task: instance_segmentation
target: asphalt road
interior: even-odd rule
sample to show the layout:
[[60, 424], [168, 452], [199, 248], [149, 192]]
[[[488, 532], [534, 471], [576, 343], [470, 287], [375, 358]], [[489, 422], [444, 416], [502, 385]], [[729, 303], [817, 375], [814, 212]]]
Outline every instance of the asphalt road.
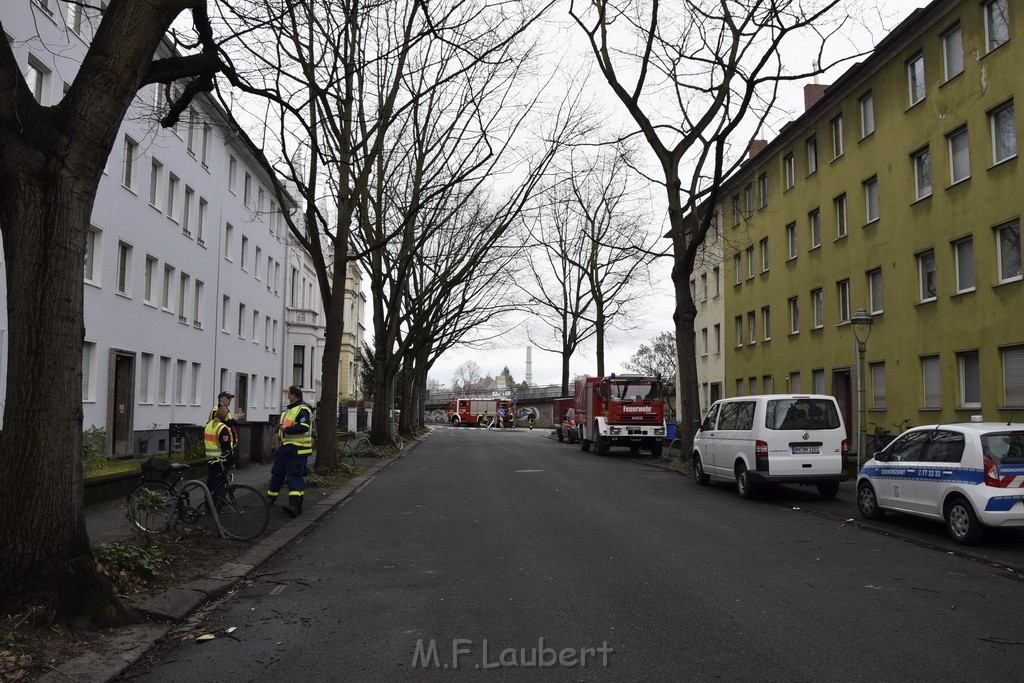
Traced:
[[260, 580], [220, 601], [188, 628], [218, 635], [205, 643], [183, 640], [157, 651], [155, 660], [130, 672], [131, 680], [287, 681], [502, 680], [851, 680], [994, 680], [1018, 678], [1024, 644], [1020, 611], [1024, 585], [1014, 572], [928, 546], [877, 533], [800, 503], [801, 491], [744, 502], [726, 487], [698, 487], [688, 478], [619, 457], [601, 458], [547, 438], [545, 431], [491, 432], [441, 427], [262, 569]]

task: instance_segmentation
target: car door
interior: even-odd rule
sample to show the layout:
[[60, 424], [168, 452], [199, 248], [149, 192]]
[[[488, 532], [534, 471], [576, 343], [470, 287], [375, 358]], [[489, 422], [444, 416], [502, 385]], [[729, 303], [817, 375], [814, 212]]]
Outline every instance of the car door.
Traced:
[[701, 446], [700, 451], [702, 455], [702, 462], [705, 473], [710, 475], [717, 476], [717, 472], [714, 468], [714, 452], [716, 441], [715, 437], [718, 417], [721, 407], [721, 403], [715, 403], [711, 407], [701, 425], [699, 435]]
[[878, 461], [877, 473], [873, 480], [878, 501], [882, 507], [913, 512], [919, 509], [917, 486], [919, 474], [925, 466], [923, 452], [931, 430], [924, 429], [905, 433], [892, 442], [881, 454], [882, 458]]
[[965, 447], [965, 438], [962, 433], [947, 429], [935, 429], [926, 443], [923, 459], [923, 466], [918, 474], [916, 494], [919, 512], [938, 517], [942, 517], [942, 503], [947, 489], [952, 482], [960, 479], [961, 462]]

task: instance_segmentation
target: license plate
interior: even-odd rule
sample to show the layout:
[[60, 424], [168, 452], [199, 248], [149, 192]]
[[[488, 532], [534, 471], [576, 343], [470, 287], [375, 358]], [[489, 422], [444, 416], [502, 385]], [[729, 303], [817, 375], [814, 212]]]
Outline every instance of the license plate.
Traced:
[[819, 454], [819, 446], [812, 446], [809, 445], [805, 446], [792, 446], [792, 453], [796, 455], [815, 454]]

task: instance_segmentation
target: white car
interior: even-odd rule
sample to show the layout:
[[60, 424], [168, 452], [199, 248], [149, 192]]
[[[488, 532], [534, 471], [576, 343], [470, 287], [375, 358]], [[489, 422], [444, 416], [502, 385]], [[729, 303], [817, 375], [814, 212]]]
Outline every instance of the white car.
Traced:
[[985, 527], [1011, 526], [1024, 527], [1024, 425], [973, 421], [964, 423], [923, 426], [907, 430], [865, 464], [858, 475], [857, 498], [860, 514], [867, 519], [879, 519], [889, 510], [944, 521], [953, 540], [963, 544], [976, 544], [982, 539]]

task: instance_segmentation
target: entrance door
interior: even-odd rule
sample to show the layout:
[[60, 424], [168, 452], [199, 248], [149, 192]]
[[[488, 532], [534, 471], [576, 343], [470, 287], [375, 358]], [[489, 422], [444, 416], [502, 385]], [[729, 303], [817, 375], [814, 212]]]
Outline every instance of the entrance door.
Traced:
[[112, 407], [111, 442], [114, 455], [133, 453], [133, 406], [134, 371], [135, 355], [114, 351], [113, 368]]
[[836, 399], [846, 427], [846, 437], [849, 444], [855, 443], [852, 438], [853, 428], [853, 400], [851, 378], [851, 372], [849, 368], [832, 370], [832, 394]]
[[712, 404], [720, 399], [721, 399], [721, 384], [716, 382], [710, 385], [710, 404]]

